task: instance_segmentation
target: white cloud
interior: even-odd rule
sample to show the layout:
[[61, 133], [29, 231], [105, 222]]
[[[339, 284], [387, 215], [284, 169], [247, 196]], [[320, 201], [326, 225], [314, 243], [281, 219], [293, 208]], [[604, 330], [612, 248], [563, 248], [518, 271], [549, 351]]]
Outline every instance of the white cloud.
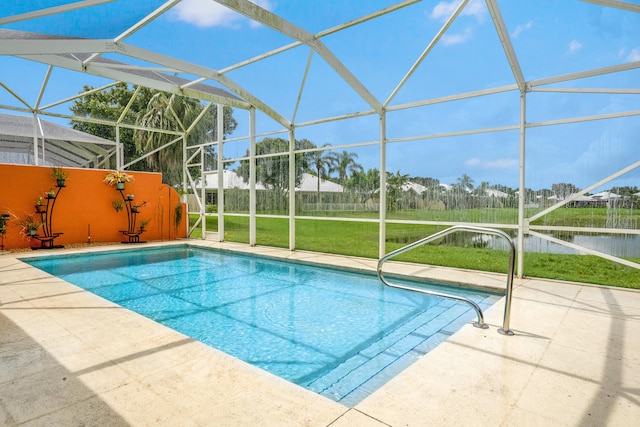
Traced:
[[465, 163], [466, 166], [478, 166], [485, 169], [490, 169], [509, 168], [518, 165], [519, 163], [518, 159], [510, 158], [505, 158], [487, 161], [483, 161], [477, 158], [470, 158]]
[[577, 51], [581, 49], [583, 45], [581, 43], [574, 39], [569, 44], [569, 51], [572, 53]]
[[471, 0], [462, 12], [462, 15], [466, 15], [475, 17], [478, 21], [482, 22], [488, 13], [488, 10], [484, 1], [480, 0]]
[[628, 55], [627, 54], [626, 59], [629, 63], [630, 62], [640, 61], [640, 47], [638, 47], [633, 49], [632, 49]]
[[452, 34], [448, 35], [448, 34], [443, 35], [441, 39], [441, 43], [446, 46], [448, 46], [463, 43], [472, 38], [472, 31], [470, 28], [466, 28], [464, 33]]
[[[431, 19], [446, 21], [454, 12], [460, 3], [460, 0], [453, 0], [449, 2], [442, 1], [435, 6], [429, 15]], [[463, 15], [475, 17], [478, 21], [482, 22], [487, 14], [488, 11], [483, 0], [471, 0], [466, 6], [460, 14]]]
[[515, 30], [511, 33], [512, 38], [517, 38], [521, 33], [532, 28], [534, 22], [530, 21], [525, 24], [521, 25], [518, 25]]
[[454, 1], [448, 3], [446, 2], [441, 2], [436, 5], [433, 9], [430, 15], [429, 15], [431, 19], [438, 20], [445, 20], [449, 18], [456, 8], [459, 3]]
[[[202, 28], [218, 26], [234, 28], [239, 27], [241, 22], [246, 19], [242, 15], [215, 2], [210, 0], [182, 0], [173, 10], [174, 15], [180, 20], [190, 23]], [[253, 0], [252, 2], [270, 11], [273, 7], [268, 0]], [[251, 20], [249, 26], [254, 27], [261, 25]]]
[[519, 163], [518, 159], [508, 158], [504, 158], [506, 159], [498, 159], [491, 161], [485, 162], [483, 166], [483, 167], [488, 168], [507, 168], [512, 167], [519, 164]]

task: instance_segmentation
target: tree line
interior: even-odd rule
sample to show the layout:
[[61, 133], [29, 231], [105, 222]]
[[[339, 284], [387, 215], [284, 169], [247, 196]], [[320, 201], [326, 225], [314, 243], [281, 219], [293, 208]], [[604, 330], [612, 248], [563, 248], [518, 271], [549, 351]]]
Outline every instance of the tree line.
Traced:
[[[80, 97], [75, 99], [70, 109], [77, 119], [71, 120], [71, 126], [75, 129], [110, 140], [116, 141], [116, 128], [112, 125], [86, 121], [81, 118], [95, 118], [134, 125], [134, 127], [120, 127], [119, 138], [124, 147], [125, 160], [129, 161], [159, 148], [175, 139], [175, 135], [161, 132], [162, 130], [180, 132], [191, 129], [187, 140], [188, 146], [216, 140], [217, 109], [213, 108], [194, 125], [205, 107], [199, 100], [141, 87], [135, 91], [125, 83], [120, 82], [101, 91], [85, 85]], [[330, 143], [319, 147], [307, 139], [295, 140], [295, 185], [299, 186], [304, 172], [318, 177], [316, 192], [320, 193], [321, 180], [334, 182], [342, 186], [345, 192], [355, 194], [360, 204], [374, 199], [379, 190], [380, 172], [377, 168], [366, 169], [357, 162], [357, 153], [345, 151], [332, 151]], [[463, 199], [475, 196], [489, 196], [491, 190], [498, 191], [513, 199], [517, 194], [517, 190], [500, 184], [494, 185], [484, 181], [477, 186], [471, 177], [464, 173], [455, 183], [444, 185], [436, 178], [404, 175], [399, 171], [386, 173], [388, 209], [394, 210], [406, 205], [408, 183], [416, 183], [426, 189], [416, 196], [426, 200], [456, 201], [455, 206], [468, 205]], [[289, 163], [288, 159], [289, 141], [282, 138], [265, 138], [256, 144], [256, 175], [259, 183], [283, 196], [289, 191]], [[131, 170], [162, 172], [164, 183], [176, 186], [182, 182], [182, 144], [176, 143], [145, 157], [144, 161], [133, 164]], [[533, 202], [540, 196], [546, 198], [553, 196], [562, 199], [581, 190], [571, 183], [554, 183], [550, 189], [526, 190], [525, 199]], [[232, 108], [224, 106], [224, 137], [231, 135], [237, 127]], [[632, 197], [640, 191], [636, 186], [628, 187], [615, 187], [609, 190], [623, 197]], [[249, 177], [249, 160], [241, 160], [235, 172], [247, 182]], [[217, 158], [214, 148], [208, 148], [206, 169], [215, 171]]]
[[[130, 161], [163, 146], [175, 139], [175, 135], [153, 130], [154, 129], [183, 132], [192, 126], [205, 107], [199, 100], [160, 91], [139, 87], [137, 93], [125, 83], [119, 82], [108, 88], [97, 91], [92, 87], [84, 86], [81, 97], [76, 98], [70, 108], [74, 116], [79, 118], [70, 121], [72, 128], [116, 142], [116, 129], [114, 125], [91, 122], [81, 119], [91, 118], [132, 125], [136, 127], [121, 127], [119, 133], [119, 141], [123, 144], [125, 161]], [[138, 162], [131, 166], [132, 170], [161, 172], [165, 183], [177, 187], [182, 181], [182, 169], [183, 161], [182, 144], [176, 143], [145, 157], [144, 162]], [[210, 114], [205, 114], [190, 132], [187, 141], [188, 145], [194, 145], [215, 139], [217, 134], [217, 109], [213, 108]], [[223, 110], [224, 118], [224, 136], [230, 135], [237, 127], [232, 108], [225, 106]], [[113, 160], [108, 167], [116, 167]]]

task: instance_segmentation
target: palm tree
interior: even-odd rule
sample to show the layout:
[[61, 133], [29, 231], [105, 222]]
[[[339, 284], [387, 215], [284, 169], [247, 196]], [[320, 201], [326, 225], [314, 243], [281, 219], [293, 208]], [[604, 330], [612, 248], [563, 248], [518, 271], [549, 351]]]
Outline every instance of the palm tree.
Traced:
[[349, 177], [345, 186], [347, 190], [357, 193], [360, 199], [360, 203], [364, 203], [373, 198], [378, 191], [380, 186], [380, 171], [376, 168], [367, 170], [366, 173], [364, 170], [352, 173]]
[[358, 158], [356, 153], [350, 152], [345, 151], [341, 153], [336, 153], [334, 158], [335, 162], [333, 171], [336, 171], [338, 174], [338, 181], [343, 187], [346, 183], [348, 176], [349, 175], [354, 173], [363, 171], [363, 167], [354, 160]]
[[482, 181], [479, 186], [475, 189], [474, 194], [481, 196], [488, 196], [487, 192], [489, 188], [490, 183], [487, 181]]
[[396, 210], [399, 204], [402, 199], [403, 191], [403, 186], [408, 182], [409, 178], [409, 174], [400, 174], [399, 170], [394, 174], [387, 171], [387, 206], [389, 211]]
[[[320, 193], [320, 182], [323, 177], [327, 178], [335, 163], [335, 156], [328, 150], [317, 150], [319, 151], [314, 151], [309, 154], [309, 163], [310, 169], [312, 169], [316, 172], [317, 176], [317, 192]], [[328, 147], [332, 144], [325, 144], [321, 147], [324, 148]]]
[[466, 174], [463, 174], [463, 176], [457, 179], [457, 186], [462, 189], [467, 190], [473, 190], [474, 186], [474, 180]]
[[[148, 153], [176, 139], [177, 135], [165, 133], [153, 129], [183, 132], [188, 129], [204, 108], [202, 104], [197, 100], [172, 94], [168, 99], [166, 94], [161, 91], [152, 96], [148, 103], [147, 108], [138, 114], [137, 125], [146, 129], [136, 130], [134, 136], [136, 147], [139, 154]], [[182, 158], [182, 145], [178, 141], [147, 157], [146, 162], [151, 169], [163, 172], [163, 182], [172, 185], [178, 184], [181, 180], [183, 159]], [[208, 127], [203, 119], [190, 133], [189, 137], [198, 141], [204, 140]]]

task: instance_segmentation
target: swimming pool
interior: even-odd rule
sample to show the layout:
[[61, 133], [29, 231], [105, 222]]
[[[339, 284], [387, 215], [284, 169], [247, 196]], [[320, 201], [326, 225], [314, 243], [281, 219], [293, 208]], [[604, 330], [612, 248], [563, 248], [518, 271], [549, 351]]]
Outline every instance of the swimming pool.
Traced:
[[[348, 406], [354, 405], [475, 317], [468, 305], [427, 295], [386, 287], [373, 275], [188, 246], [169, 247], [107, 252], [93, 254], [27, 258], [23, 261], [213, 347]], [[499, 299], [499, 295], [459, 288], [446, 288], [446, 292], [467, 296], [485, 309]], [[442, 290], [442, 286], [435, 284], [423, 285]]]

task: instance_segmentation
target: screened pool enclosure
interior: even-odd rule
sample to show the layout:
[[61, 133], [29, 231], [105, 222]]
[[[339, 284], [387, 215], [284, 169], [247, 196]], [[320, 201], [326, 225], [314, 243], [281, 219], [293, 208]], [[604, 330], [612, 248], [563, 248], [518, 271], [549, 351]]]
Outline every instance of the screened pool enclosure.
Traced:
[[[526, 253], [541, 252], [594, 255], [634, 269], [640, 269], [640, 69], [640, 1], [604, 0], [323, 1], [319, 2], [249, 0], [43, 0], [4, 5], [0, 14], [0, 162], [159, 171], [171, 161], [182, 166], [166, 179], [183, 190], [192, 215], [192, 231], [199, 236], [286, 247], [322, 251], [335, 246], [344, 254], [375, 257], [451, 225], [470, 224], [506, 230], [518, 241], [517, 276], [527, 275]], [[98, 136], [55, 139], [44, 120]], [[448, 244], [499, 250], [498, 241], [470, 237]]]

